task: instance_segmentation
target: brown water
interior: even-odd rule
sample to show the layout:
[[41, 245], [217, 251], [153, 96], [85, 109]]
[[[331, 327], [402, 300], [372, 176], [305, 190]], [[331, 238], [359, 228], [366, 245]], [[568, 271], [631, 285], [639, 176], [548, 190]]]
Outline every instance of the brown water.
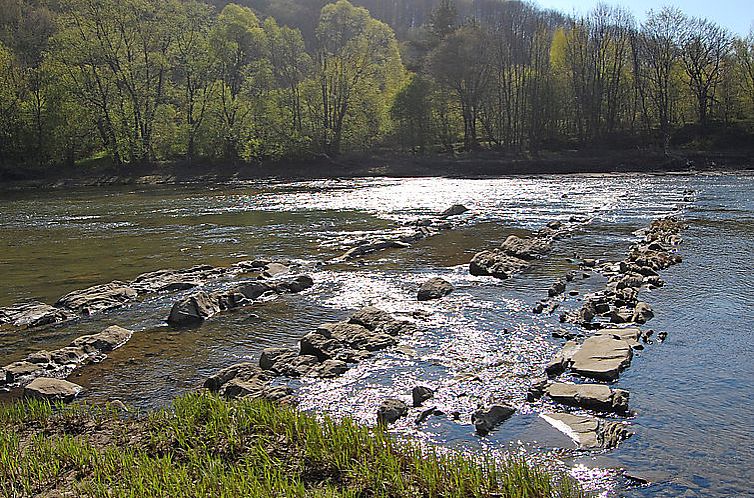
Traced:
[[[360, 306], [372, 303], [418, 323], [421, 333], [401, 339], [401, 347], [365, 362], [335, 381], [299, 380], [302, 408], [347, 415], [372, 424], [376, 404], [386, 395], [405, 395], [419, 382], [439, 388], [435, 404], [446, 411], [461, 411], [461, 424], [435, 417], [418, 429], [407, 419], [395, 431], [442, 445], [472, 451], [522, 451], [537, 459], [556, 459], [591, 486], [609, 495], [727, 496], [748, 494], [754, 439], [749, 423], [754, 416], [749, 400], [754, 393], [751, 250], [754, 246], [754, 177], [747, 175], [693, 176], [620, 175], [522, 178], [487, 180], [412, 179], [367, 179], [290, 183], [254, 183], [213, 187], [198, 186], [90, 189], [0, 195], [0, 306], [33, 297], [51, 303], [66, 292], [115, 279], [128, 280], [145, 271], [207, 263], [220, 265], [251, 258], [283, 258], [299, 261], [316, 280], [313, 290], [213, 318], [198, 328], [177, 332], [163, 325], [168, 311], [180, 294], [148, 296], [142, 302], [68, 326], [0, 334], [0, 361], [3, 365], [33, 351], [65, 345], [73, 338], [114, 323], [137, 331], [132, 340], [102, 363], [79, 370], [71, 379], [87, 388], [87, 400], [119, 399], [142, 408], [159, 406], [200, 384], [212, 372], [241, 360], [255, 360], [263, 347], [289, 345], [321, 322], [337, 320]], [[657, 217], [673, 213], [683, 215], [690, 223], [682, 250], [685, 262], [663, 274], [669, 285], [642, 296], [656, 308], [652, 329], [669, 331], [669, 340], [639, 353], [617, 385], [631, 391], [636, 436], [606, 456], [551, 450], [571, 443], [537, 417], [548, 405], [524, 402], [529, 380], [561, 345], [549, 335], [559, 324], [556, 316], [533, 316], [530, 310], [555, 277], [574, 267], [572, 256], [622, 258], [634, 237], [631, 233]], [[465, 268], [472, 254], [501, 242], [510, 233], [525, 233], [553, 219], [567, 219], [574, 214], [594, 215], [594, 221], [569, 239], [558, 242], [552, 254], [519, 277], [505, 282], [469, 276]], [[408, 250], [388, 251], [348, 265], [317, 265], [336, 255], [349, 240], [383, 232], [402, 221], [437, 213], [456, 201], [466, 204], [475, 214], [465, 226], [421, 242]], [[518, 414], [487, 439], [473, 436], [467, 418], [477, 404], [500, 399], [518, 406]], [[416, 303], [416, 286], [430, 276], [444, 276], [458, 288], [444, 301]], [[644, 488], [629, 488], [608, 466], [655, 472], [662, 483]], [[605, 280], [597, 276], [578, 282], [580, 294], [602, 287]], [[578, 295], [563, 305], [578, 306]], [[209, 288], [226, 286], [230, 282], [215, 282]]]

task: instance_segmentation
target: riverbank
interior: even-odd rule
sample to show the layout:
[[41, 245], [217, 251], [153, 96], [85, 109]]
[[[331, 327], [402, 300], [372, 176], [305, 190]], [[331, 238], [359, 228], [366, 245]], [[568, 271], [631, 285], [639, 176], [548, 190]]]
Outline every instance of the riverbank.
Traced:
[[333, 497], [386, 496], [465, 497], [469, 496], [574, 497], [583, 495], [571, 478], [555, 477], [515, 459], [506, 462], [480, 461], [458, 453], [436, 454], [410, 442], [398, 442], [380, 428], [368, 429], [348, 420], [336, 422], [326, 416], [319, 419], [282, 404], [244, 400], [229, 402], [203, 392], [176, 398], [171, 407], [143, 415], [130, 414], [121, 403], [97, 406], [77, 405], [63, 407], [36, 401], [0, 406], [0, 493], [4, 496], [217, 496], [312, 496]]
[[679, 173], [742, 170], [754, 168], [754, 152], [749, 150], [731, 151], [700, 151], [683, 149], [666, 152], [659, 150], [578, 150], [514, 155], [487, 151], [468, 154], [444, 154], [417, 156], [396, 153], [354, 154], [332, 158], [325, 156], [298, 161], [265, 162], [258, 164], [221, 164], [206, 162], [195, 163], [177, 162], [137, 165], [116, 168], [106, 162], [98, 162], [85, 166], [48, 168], [9, 166], [0, 166], [0, 190], [48, 189], [92, 186], [212, 183], [262, 179], [299, 180], [369, 177], [432, 177], [479, 178], [519, 175], [624, 173], [636, 172]]

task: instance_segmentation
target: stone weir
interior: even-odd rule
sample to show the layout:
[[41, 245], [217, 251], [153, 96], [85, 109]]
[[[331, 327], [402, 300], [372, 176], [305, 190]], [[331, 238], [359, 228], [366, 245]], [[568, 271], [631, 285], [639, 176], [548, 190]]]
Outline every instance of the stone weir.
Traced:
[[398, 335], [414, 333], [415, 327], [411, 322], [398, 320], [388, 313], [375, 307], [366, 307], [354, 313], [345, 321], [323, 324], [302, 337], [297, 348], [268, 348], [262, 351], [258, 364], [240, 363], [221, 370], [206, 380], [204, 387], [230, 398], [244, 397], [263, 398], [294, 403], [293, 392], [288, 386], [272, 385], [274, 378], [316, 377], [325, 378], [336, 377], [343, 374], [353, 365], [371, 356], [376, 352], [396, 345]]
[[142, 274], [130, 282], [114, 281], [71, 292], [60, 298], [52, 305], [36, 301], [28, 301], [0, 308], [0, 331], [3, 327], [30, 328], [62, 323], [114, 309], [136, 301], [141, 297], [148, 294], [171, 292], [194, 288], [216, 279], [233, 277], [245, 273], [255, 273], [261, 278], [268, 278], [293, 271], [291, 264], [256, 260], [239, 262], [227, 267], [215, 267], [208, 265], [201, 265], [179, 270], [166, 269]]
[[567, 222], [553, 221], [527, 238], [512, 235], [507, 238], [500, 247], [480, 252], [473, 257], [469, 265], [470, 274], [476, 276], [490, 276], [500, 279], [507, 279], [527, 269], [534, 261], [543, 257], [551, 251], [553, 241], [565, 237], [578, 226], [588, 223], [591, 219], [574, 216]]
[[469, 212], [469, 208], [457, 203], [438, 215], [409, 222], [405, 226], [397, 228], [391, 234], [375, 238], [367, 238], [359, 240], [352, 245], [341, 255], [329, 261], [333, 263], [347, 262], [370, 254], [388, 249], [396, 249], [407, 248], [419, 241], [434, 236], [442, 231], [451, 229], [458, 225], [460, 217]]
[[[82, 391], [81, 387], [63, 380], [79, 367], [104, 360], [109, 352], [124, 345], [132, 336], [132, 331], [116, 326], [111, 326], [97, 334], [78, 337], [67, 346], [53, 351], [37, 351], [20, 360], [0, 368], [0, 389], [6, 390], [24, 386], [26, 395], [64, 401], [70, 401]], [[218, 313], [249, 305], [258, 300], [265, 300], [280, 294], [301, 292], [313, 286], [313, 280], [307, 275], [287, 275], [289, 268], [275, 263], [266, 263], [262, 266], [255, 263], [250, 266], [263, 270], [257, 279], [240, 283], [225, 291], [209, 293], [202, 291], [189, 295], [174, 304], [167, 320], [170, 325], [177, 327], [196, 325]], [[152, 288], [161, 278], [140, 278]], [[174, 275], [165, 270], [162, 275]]]
[[[642, 331], [639, 327], [655, 317], [650, 305], [639, 300], [639, 293], [644, 288], [653, 288], [664, 285], [657, 272], [681, 262], [681, 257], [674, 252], [681, 241], [680, 233], [686, 226], [674, 217], [654, 220], [644, 234], [643, 240], [632, 246], [628, 256], [621, 262], [598, 264], [594, 261], [585, 261], [582, 268], [595, 268], [609, 278], [605, 289], [588, 296], [580, 309], [561, 314], [560, 321], [576, 324], [593, 332], [581, 342], [570, 339], [545, 367], [545, 375], [531, 384], [528, 397], [532, 402], [545, 396], [555, 403], [602, 414], [629, 415], [629, 393], [625, 390], [613, 388], [605, 384], [617, 381], [622, 370], [629, 367], [635, 351], [644, 349], [644, 344], [651, 343], [652, 330]], [[583, 448], [611, 448], [632, 434], [626, 423], [592, 415], [574, 414], [567, 411], [553, 411], [542, 415], [546, 421], [569, 436]], [[556, 299], [561, 292], [550, 292], [550, 297], [535, 308], [535, 312], [542, 312], [542, 308], [555, 309], [546, 302]], [[658, 334], [661, 341], [665, 338], [662, 334]]]

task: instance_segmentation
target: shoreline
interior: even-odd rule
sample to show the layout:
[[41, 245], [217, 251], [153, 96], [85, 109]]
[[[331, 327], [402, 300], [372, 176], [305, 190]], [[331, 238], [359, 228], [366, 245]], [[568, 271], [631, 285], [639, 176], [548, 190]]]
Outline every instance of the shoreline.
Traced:
[[366, 178], [372, 177], [407, 178], [440, 177], [467, 179], [494, 178], [516, 176], [643, 173], [648, 174], [676, 174], [691, 175], [700, 173], [746, 171], [754, 170], [754, 151], [721, 151], [717, 152], [676, 150], [669, 154], [659, 151], [611, 151], [574, 151], [541, 153], [536, 156], [510, 155], [488, 152], [460, 155], [443, 154], [422, 156], [395, 154], [345, 155], [336, 159], [322, 157], [296, 161], [265, 162], [258, 164], [189, 164], [182, 162], [128, 166], [120, 169], [109, 167], [88, 169], [64, 167], [55, 170], [0, 166], [0, 192], [127, 185], [181, 185], [201, 183], [228, 183], [236, 181], [271, 180], [283, 181]]

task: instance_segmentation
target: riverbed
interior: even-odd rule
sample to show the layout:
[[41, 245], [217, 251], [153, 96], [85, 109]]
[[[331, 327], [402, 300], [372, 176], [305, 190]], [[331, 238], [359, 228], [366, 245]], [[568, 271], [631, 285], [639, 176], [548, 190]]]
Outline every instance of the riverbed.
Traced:
[[[556, 460], [591, 488], [610, 496], [741, 496], [750, 494], [750, 474], [754, 453], [752, 396], [754, 392], [754, 330], [750, 324], [754, 302], [751, 251], [754, 246], [754, 175], [737, 173], [698, 175], [586, 175], [468, 180], [435, 178], [407, 179], [380, 178], [294, 182], [252, 182], [228, 185], [133, 186], [0, 194], [0, 307], [29, 298], [51, 303], [67, 292], [164, 268], [184, 268], [199, 264], [224, 265], [257, 258], [298, 262], [316, 282], [311, 290], [214, 317], [200, 327], [177, 331], [164, 324], [171, 305], [181, 294], [150, 295], [137, 303], [69, 325], [0, 333], [0, 363], [5, 364], [38, 350], [64, 346], [76, 337], [115, 324], [135, 330], [134, 338], [103, 361], [77, 370], [70, 379], [87, 389], [82, 398], [93, 402], [117, 399], [141, 409], [155, 408], [196, 387], [217, 370], [240, 361], [255, 361], [264, 347], [294, 345], [301, 336], [321, 323], [338, 320], [361, 306], [375, 305], [417, 324], [419, 333], [401, 339], [399, 346], [362, 363], [337, 380], [300, 380], [296, 385], [302, 408], [374, 423], [375, 408], [385, 396], [406, 395], [420, 382], [438, 390], [434, 403], [441, 411], [462, 413], [461, 422], [438, 416], [419, 426], [404, 418], [394, 432], [447, 448], [483, 453], [523, 452], [540, 461]], [[620, 260], [637, 237], [633, 232], [666, 215], [677, 215], [689, 224], [679, 251], [685, 261], [661, 273], [667, 285], [641, 294], [657, 315], [646, 327], [669, 333], [667, 340], [646, 346], [614, 386], [630, 391], [634, 436], [609, 453], [578, 452], [564, 435], [552, 430], [538, 415], [548, 408], [547, 401], [526, 402], [527, 387], [562, 344], [551, 332], [562, 327], [556, 314], [534, 315], [531, 310], [553, 281], [586, 258]], [[510, 234], [527, 234], [554, 220], [568, 221], [573, 215], [592, 219], [555, 244], [553, 252], [520, 275], [505, 281], [468, 275], [468, 262], [475, 253], [498, 245]], [[439, 213], [455, 202], [471, 208], [462, 225], [401, 249], [382, 251], [350, 263], [327, 263], [354, 240], [390, 232], [396, 225]], [[477, 437], [464, 418], [480, 404], [501, 400], [517, 407], [517, 414], [486, 438]], [[440, 301], [416, 302], [417, 286], [432, 276], [445, 277], [457, 290]], [[606, 279], [595, 273], [575, 283], [561, 308], [577, 307], [583, 294], [603, 288]], [[657, 482], [649, 486], [637, 486], [612, 468], [623, 468]]]

